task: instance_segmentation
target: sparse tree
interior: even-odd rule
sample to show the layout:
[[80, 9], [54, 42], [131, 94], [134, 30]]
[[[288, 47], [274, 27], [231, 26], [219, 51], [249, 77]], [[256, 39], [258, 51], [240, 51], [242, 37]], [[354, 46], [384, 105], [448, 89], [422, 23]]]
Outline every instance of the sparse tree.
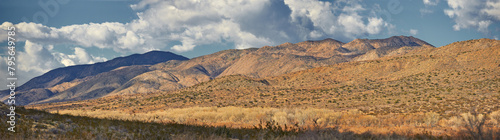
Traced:
[[465, 126], [467, 130], [471, 135], [474, 139], [481, 140], [483, 139], [483, 126], [485, 123], [485, 118], [483, 114], [478, 114], [475, 109], [472, 109], [471, 112], [461, 114], [461, 117], [465, 124]]

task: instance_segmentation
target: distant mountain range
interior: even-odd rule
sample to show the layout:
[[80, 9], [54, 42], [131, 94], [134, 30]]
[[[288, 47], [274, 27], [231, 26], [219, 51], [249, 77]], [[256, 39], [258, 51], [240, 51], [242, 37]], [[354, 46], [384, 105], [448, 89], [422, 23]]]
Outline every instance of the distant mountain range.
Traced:
[[[129, 56], [116, 58], [105, 62], [101, 62], [93, 64], [71, 66], [54, 69], [40, 76], [34, 78], [17, 88], [17, 96], [16, 101], [17, 105], [23, 105], [47, 99], [67, 93], [73, 93], [66, 99], [69, 100], [74, 99], [74, 96], [82, 94], [89, 94], [93, 97], [79, 98], [75, 99], [88, 99], [97, 97], [101, 97], [101, 93], [112, 91], [113, 86], [118, 86], [139, 74], [149, 71], [149, 65], [151, 65], [171, 60], [188, 60], [188, 58], [169, 52], [153, 51], [143, 54], [134, 54]], [[6, 96], [10, 93], [6, 90], [1, 92], [0, 97]], [[6, 99], [4, 97], [2, 101]]]
[[[317, 47], [323, 44], [335, 44], [339, 42], [330, 40], [303, 42], [295, 44], [286, 44], [273, 47], [265, 47], [258, 49], [225, 51], [191, 60], [185, 61], [172, 61], [155, 65], [156, 70], [139, 75], [124, 85], [132, 87], [136, 84], [143, 86], [148, 85], [152, 87], [167, 85], [162, 83], [149, 82], [142, 77], [149, 76], [154, 77], [151, 73], [171, 78], [170, 83], [183, 84], [186, 74], [208, 76], [219, 75], [214, 79], [174, 91], [151, 90], [151, 92], [128, 95], [109, 96], [91, 100], [66, 102], [34, 105], [38, 109], [45, 109], [50, 111], [63, 110], [86, 112], [99, 111], [105, 112], [111, 110], [121, 112], [140, 112], [150, 114], [158, 113], [174, 108], [205, 107], [224, 107], [228, 106], [266, 108], [325, 108], [340, 111], [355, 109], [371, 114], [436, 112], [445, 117], [453, 116], [469, 111], [473, 107], [477, 107], [477, 111], [485, 114], [499, 109], [500, 95], [500, 41], [491, 39], [479, 39], [457, 42], [437, 48], [427, 46], [413, 47], [397, 47], [391, 51], [385, 52], [377, 51], [380, 47], [369, 48], [366, 54], [348, 55], [342, 55], [353, 51], [346, 51], [338, 46], [332, 47], [346, 52], [332, 51], [315, 54], [322, 57], [311, 56], [303, 47], [308, 45]], [[218, 65], [220, 69], [212, 69], [216, 61], [208, 61], [207, 58], [220, 58], [228, 54], [238, 54], [231, 57], [223, 57], [226, 61], [238, 59], [230, 65]], [[327, 57], [329, 52], [335, 57], [340, 57], [342, 61], [352, 61], [302, 70], [290, 68], [304, 68], [336, 62]], [[383, 57], [371, 60], [355, 61], [360, 58], [365, 58], [372, 50]], [[243, 61], [250, 66], [238, 65], [239, 61]], [[195, 62], [200, 62], [199, 65], [186, 65]], [[259, 53], [268, 53], [267, 56], [259, 56]], [[280, 57], [272, 57], [284, 52]], [[284, 74], [272, 76], [284, 71]]]
[[254, 78], [260, 78], [270, 76], [275, 76], [287, 73], [298, 71], [345, 62], [363, 60], [370, 60], [385, 56], [392, 55], [403, 54], [410, 50], [425, 48], [434, 48], [433, 46], [423, 41], [413, 37], [399, 36], [386, 39], [376, 40], [357, 40], [374, 47], [370, 49], [360, 50], [350, 50], [342, 46], [349, 46], [349, 45], [333, 39], [327, 39], [319, 41], [307, 41], [294, 44], [290, 43], [286, 43], [276, 46], [265, 46], [258, 49], [254, 48], [241, 50], [227, 50], [199, 57], [186, 61], [170, 61], [152, 66], [153, 70], [137, 76], [116, 90], [108, 95], [116, 95], [165, 91], [169, 91], [186, 87], [192, 86], [196, 84], [220, 77], [230, 75], [235, 75], [239, 74]]
[[[286, 43], [276, 46], [265, 46], [259, 49], [255, 48], [240, 50], [227, 50], [191, 59], [168, 52], [162, 52], [156, 51], [117, 58], [109, 61], [95, 64], [65, 67], [52, 70], [38, 77], [32, 79], [18, 88], [18, 97], [16, 101], [19, 105], [91, 99], [114, 95], [119, 95], [170, 91], [188, 87], [220, 77], [231, 75], [242, 75], [252, 78], [261, 78], [278, 75], [346, 62], [372, 60], [388, 56], [402, 55], [414, 50], [434, 48], [431, 44], [413, 37], [401, 36], [395, 36], [385, 39], [357, 39], [349, 43], [345, 43], [332, 39], [327, 39], [319, 41], [307, 41], [294, 44]], [[8, 91], [2, 91], [1, 96], [4, 101], [7, 97]]]

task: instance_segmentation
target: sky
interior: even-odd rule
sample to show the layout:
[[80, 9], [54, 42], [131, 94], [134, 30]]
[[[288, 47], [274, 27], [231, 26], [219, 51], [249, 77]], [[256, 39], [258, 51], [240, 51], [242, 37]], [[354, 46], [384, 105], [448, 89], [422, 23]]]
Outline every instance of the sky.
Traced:
[[19, 85], [50, 70], [61, 67], [106, 61], [116, 57], [139, 53], [143, 53], [153, 50], [170, 51], [191, 58], [229, 49], [258, 48], [264, 46], [273, 46], [288, 42], [294, 43], [310, 40], [321, 40], [327, 38], [332, 38], [347, 43], [357, 38], [380, 39], [401, 35], [417, 37], [437, 47], [443, 46], [458, 41], [483, 38], [499, 39], [500, 35], [500, 0], [302, 0], [135, 0], [0, 0], [0, 46], [4, 46], [0, 50], [0, 79], [7, 79], [7, 29], [12, 26], [16, 27], [16, 69]]

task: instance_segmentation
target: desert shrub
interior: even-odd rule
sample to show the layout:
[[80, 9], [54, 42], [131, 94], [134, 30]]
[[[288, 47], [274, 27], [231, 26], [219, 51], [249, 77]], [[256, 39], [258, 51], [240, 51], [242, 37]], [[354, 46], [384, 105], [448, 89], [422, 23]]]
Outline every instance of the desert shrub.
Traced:
[[356, 116], [362, 114], [363, 114], [363, 112], [357, 109], [354, 109], [350, 110], [346, 113], [352, 116]]
[[493, 112], [488, 116], [490, 117], [493, 124], [494, 125], [498, 125], [496, 126], [500, 125], [500, 110]]
[[432, 112], [429, 112], [425, 113], [425, 115], [424, 122], [429, 126], [434, 127], [436, 123], [437, 124], [439, 121], [440, 117], [438, 113]]
[[285, 112], [281, 111], [283, 112], [278, 112], [274, 114], [273, 119], [275, 121], [279, 124], [283, 125], [284, 124], [288, 124], [288, 121], [286, 112]]
[[197, 120], [202, 122], [206, 122], [215, 121], [216, 119], [216, 117], [217, 113], [213, 112], [197, 112], [195, 113], [194, 113], [192, 117]]
[[473, 138], [478, 139], [482, 139], [483, 137], [483, 126], [485, 122], [485, 118], [484, 115], [475, 113], [475, 111], [471, 112], [473, 113], [465, 113], [461, 114], [461, 117], [464, 122], [466, 128], [469, 133]]
[[37, 124], [37, 126], [36, 124], [34, 128], [41, 129], [47, 129], [48, 127], [44, 124]]
[[308, 115], [304, 113], [301, 112], [303, 111], [298, 110], [296, 111], [294, 116], [297, 121], [299, 124], [299, 125], [303, 126], [301, 125], [305, 125], [307, 118], [308, 120]]
[[63, 132], [55, 128], [52, 128], [48, 130], [49, 133], [56, 134], [62, 133]]
[[324, 115], [323, 119], [325, 124], [328, 125], [339, 125], [340, 121], [342, 117], [342, 114], [338, 112], [334, 112], [336, 113], [329, 113]]
[[233, 122], [240, 122], [244, 119], [242, 118], [245, 118], [245, 113], [241, 112], [239, 112], [234, 114], [230, 117], [230, 120]]
[[464, 125], [464, 121], [460, 118], [456, 116], [454, 116], [452, 117], [446, 121], [446, 126], [457, 128], [465, 126]]
[[366, 126], [364, 127], [371, 126], [375, 126], [373, 125], [377, 124], [378, 120], [378, 118], [372, 115], [363, 115], [356, 119], [361, 126]]

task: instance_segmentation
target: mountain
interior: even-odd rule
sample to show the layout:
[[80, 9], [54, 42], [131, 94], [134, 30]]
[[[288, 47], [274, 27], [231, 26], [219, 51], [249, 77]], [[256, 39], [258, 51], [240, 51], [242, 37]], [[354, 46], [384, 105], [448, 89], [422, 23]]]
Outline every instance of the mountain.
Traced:
[[[346, 62], [375, 59], [386, 56], [400, 55], [413, 50], [434, 47], [426, 42], [410, 36], [396, 36], [391, 38], [374, 40], [364, 39], [359, 39], [347, 44], [333, 39], [326, 39], [318, 41], [307, 41], [296, 43], [285, 43], [280, 45], [240, 50], [227, 50], [187, 60], [182, 59], [169, 61], [154, 61], [158, 63], [149, 67], [129, 67], [118, 70], [112, 70], [119, 67], [107, 67], [102, 64], [91, 65], [83, 67], [61, 70], [57, 69], [33, 79], [21, 89], [37, 95], [23, 98], [21, 104], [33, 104], [91, 99], [106, 96], [161, 92], [165, 92], [180, 89], [218, 78], [231, 75], [242, 75], [253, 78], [261, 78], [289, 73]], [[157, 60], [156, 55], [150, 55], [146, 53], [140, 58], [119, 61], [132, 63], [136, 60]], [[114, 59], [109, 62], [117, 61]], [[154, 64], [145, 62], [140, 63]]]
[[453, 43], [439, 48], [426, 47], [409, 51], [402, 55], [388, 56], [372, 60], [346, 62], [273, 76], [257, 78], [242, 74], [223, 76], [185, 88], [179, 90], [126, 96], [113, 96], [85, 101], [36, 105], [39, 109], [58, 110], [64, 110], [73, 109], [85, 111], [91, 110], [110, 110], [131, 111], [147, 113], [166, 110], [171, 108], [202, 107], [222, 107], [226, 106], [249, 107], [304, 108], [326, 108], [340, 111], [354, 109], [371, 114], [436, 112], [445, 117], [455, 116], [463, 112], [469, 111], [471, 107], [478, 107], [477, 111], [484, 114], [500, 109], [498, 105], [500, 89], [500, 41], [489, 39], [479, 39]]
[[150, 71], [137, 76], [132, 79], [109, 94], [109, 95], [126, 94], [145, 93], [178, 89], [189, 86], [215, 78], [219, 75], [241, 57], [255, 50], [256, 49], [248, 49], [244, 50], [228, 50], [222, 51], [212, 54], [199, 57], [186, 61], [170, 61], [152, 66]]
[[[407, 51], [424, 47], [434, 47], [424, 41], [413, 37], [399, 36], [386, 39], [372, 40], [364, 39], [369, 43], [377, 47], [371, 50], [377, 52], [377, 57], [371, 57], [367, 56], [370, 51], [350, 50], [343, 47], [349, 44], [332, 39], [328, 39], [317, 41], [305, 41], [294, 44], [290, 43], [286, 43], [276, 46], [265, 46], [258, 49], [254, 48], [242, 50], [227, 50], [181, 62], [171, 61], [155, 65], [152, 71], [139, 75], [108, 95], [115, 95], [169, 91], [191, 86], [208, 80], [230, 75], [237, 75], [239, 74], [254, 78], [261, 78], [271, 76], [275, 76], [287, 73], [340, 63], [352, 61], [376, 59], [383, 56], [403, 54], [406, 52], [401, 49], [407, 50]], [[350, 47], [355, 46], [351, 43]]]
[[[17, 96], [19, 96], [16, 101], [17, 105], [22, 105], [50, 98], [64, 91], [70, 92], [74, 94], [81, 94], [87, 92], [98, 91], [98, 90], [107, 91], [113, 89], [102, 85], [120, 85], [137, 75], [144, 72], [149, 71], [147, 65], [151, 65], [171, 60], [188, 60], [188, 58], [170, 52], [154, 51], [143, 54], [134, 54], [129, 56], [116, 58], [105, 62], [101, 62], [93, 64], [71, 66], [54, 69], [40, 76], [34, 78], [17, 88]], [[2, 101], [7, 97], [8, 91], [2, 91]], [[110, 78], [117, 78], [121, 80], [110, 80]], [[99, 97], [101, 96], [94, 96], [91, 98]], [[80, 84], [88, 84], [85, 86]], [[85, 92], [77, 92], [84, 90]], [[142, 65], [140, 66], [134, 66], [136, 65]]]

